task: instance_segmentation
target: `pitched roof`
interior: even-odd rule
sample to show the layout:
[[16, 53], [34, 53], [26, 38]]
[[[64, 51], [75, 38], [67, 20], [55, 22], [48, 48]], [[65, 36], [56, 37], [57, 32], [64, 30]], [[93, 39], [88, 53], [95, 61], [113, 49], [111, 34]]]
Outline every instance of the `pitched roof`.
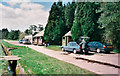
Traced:
[[32, 38], [32, 35], [27, 35], [23, 38]]
[[35, 35], [34, 37], [39, 37], [44, 35], [44, 30], [40, 32]]
[[71, 33], [71, 31], [70, 31], [63, 36], [72, 36]]

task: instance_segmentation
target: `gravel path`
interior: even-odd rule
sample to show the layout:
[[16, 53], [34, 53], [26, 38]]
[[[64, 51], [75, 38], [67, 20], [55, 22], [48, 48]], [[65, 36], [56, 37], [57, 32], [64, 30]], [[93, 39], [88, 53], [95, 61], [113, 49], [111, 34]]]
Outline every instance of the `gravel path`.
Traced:
[[120, 55], [116, 54], [100, 54], [90, 55], [86, 55], [73, 54], [73, 53], [66, 55], [61, 55], [61, 52], [59, 51], [55, 51], [47, 49], [42, 46], [28, 45], [19, 44], [17, 41], [6, 41], [8, 42], [15, 45], [24, 46], [28, 46], [28, 47], [33, 49], [39, 52], [47, 55], [51, 57], [53, 57], [60, 60], [70, 63], [84, 69], [88, 70], [97, 74], [114, 74], [118, 75], [120, 73], [120, 69], [104, 65], [96, 63], [93, 63], [78, 59], [78, 60], [74, 58], [76, 55], [78, 56], [82, 56], [90, 59], [94, 59], [101, 60], [107, 62], [109, 62], [113, 64], [119, 65], [118, 59], [120, 56]]

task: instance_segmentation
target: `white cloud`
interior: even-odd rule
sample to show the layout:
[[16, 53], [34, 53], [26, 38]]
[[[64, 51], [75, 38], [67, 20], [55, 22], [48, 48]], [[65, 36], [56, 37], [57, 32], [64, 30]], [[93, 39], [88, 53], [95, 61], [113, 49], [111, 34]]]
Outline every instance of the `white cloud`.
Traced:
[[2, 16], [2, 25], [0, 21], [0, 29], [5, 28], [9, 28], [10, 30], [12, 29], [16, 30], [14, 29], [19, 29], [23, 31], [28, 28], [30, 28], [28, 27], [32, 24], [41, 24], [45, 26], [46, 25], [49, 14], [49, 10], [45, 11], [47, 10], [44, 10], [44, 6], [42, 5], [33, 3], [27, 2], [20, 3], [19, 8], [13, 8], [17, 3], [13, 5], [11, 4], [14, 2], [9, 2], [7, 3], [12, 5], [11, 6], [7, 6], [0, 4], [1, 7], [0, 8], [1, 9], [0, 12], [0, 16]]
[[[20, 2], [30, 2], [30, 0], [10, 0], [6, 2], [17, 2], [15, 3]], [[3, 0], [3, 1], [4, 1], [5, 0]]]

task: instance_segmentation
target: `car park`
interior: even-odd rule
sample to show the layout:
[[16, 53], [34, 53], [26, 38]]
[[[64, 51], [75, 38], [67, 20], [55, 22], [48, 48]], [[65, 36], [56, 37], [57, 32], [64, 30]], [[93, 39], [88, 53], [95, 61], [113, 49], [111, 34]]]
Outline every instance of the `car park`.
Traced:
[[88, 45], [90, 49], [90, 51], [95, 51], [99, 53], [101, 52], [110, 53], [110, 51], [114, 50], [113, 49], [112, 45], [108, 44], [103, 44], [99, 42], [95, 41], [91, 42], [89, 42]]
[[23, 40], [19, 40], [19, 43], [23, 43]]

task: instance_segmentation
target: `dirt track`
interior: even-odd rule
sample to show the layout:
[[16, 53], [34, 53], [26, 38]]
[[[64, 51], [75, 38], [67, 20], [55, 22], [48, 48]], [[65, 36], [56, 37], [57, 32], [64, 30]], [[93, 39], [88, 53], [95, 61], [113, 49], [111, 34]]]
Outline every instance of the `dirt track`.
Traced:
[[[28, 45], [19, 44], [18, 41], [6, 41], [8, 42], [15, 45], [24, 46], [28, 46], [28, 47], [33, 49], [39, 52], [55, 58], [61, 60], [75, 65], [84, 69], [88, 70], [97, 74], [118, 74], [120, 73], [120, 69], [113, 67], [100, 64], [96, 63], [93, 63], [78, 59], [78, 60], [74, 58], [76, 55], [76, 54], [72, 54], [72, 53], [68, 55], [61, 55], [61, 52], [59, 51], [55, 51], [47, 49], [42, 46]], [[81, 56], [82, 58], [82, 56], [86, 58], [97, 60], [98, 60], [111, 63], [111, 64], [120, 65], [118, 61], [120, 57], [120, 55], [116, 54], [112, 54], [114, 53], [110, 54], [101, 54], [87, 55], [79, 55], [77, 54], [77, 56]]]

